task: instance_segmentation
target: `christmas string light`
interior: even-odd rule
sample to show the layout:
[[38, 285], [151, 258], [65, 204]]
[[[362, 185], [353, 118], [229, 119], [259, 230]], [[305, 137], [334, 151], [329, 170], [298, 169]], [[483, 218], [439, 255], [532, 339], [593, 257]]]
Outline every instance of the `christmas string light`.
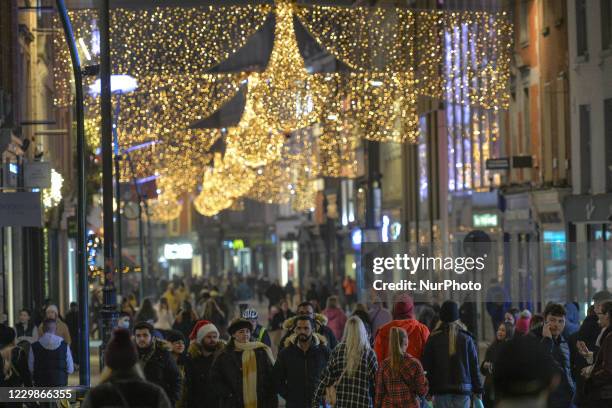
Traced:
[[264, 72], [254, 76], [257, 80], [254, 85], [249, 87], [249, 93], [254, 99], [256, 110], [261, 113], [265, 122], [284, 133], [310, 125], [316, 121], [316, 109], [317, 101], [313, 96], [317, 93], [315, 77], [309, 74], [305, 67], [304, 62], [299, 50], [293, 24], [293, 8], [288, 0], [278, 0], [275, 9], [276, 20], [274, 44], [268, 64]]
[[[119, 141], [121, 146], [132, 146], [153, 139], [168, 141], [176, 140], [180, 133], [191, 135], [187, 129], [191, 124], [208, 117], [220, 108], [239, 91], [241, 82], [246, 78], [246, 74], [239, 73], [235, 74], [193, 74], [178, 76], [151, 75], [138, 80], [138, 88], [133, 92], [115, 96], [114, 103], [119, 105], [118, 128], [122, 136]], [[99, 138], [94, 137], [100, 134], [99, 128], [100, 108], [99, 97], [88, 95], [86, 99], [86, 116], [88, 132], [93, 138], [88, 142], [95, 147], [99, 146]]]
[[371, 71], [394, 72], [415, 72], [421, 94], [442, 99], [444, 95], [444, 81], [442, 68], [444, 36], [451, 32], [467, 28], [470, 32], [478, 34], [465, 39], [467, 49], [476, 49], [474, 66], [464, 68], [464, 73], [472, 78], [481, 78], [471, 85], [469, 103], [489, 108], [507, 108], [509, 68], [512, 55], [512, 27], [505, 12], [494, 13], [467, 11], [413, 10], [394, 8], [369, 8], [363, 7], [347, 8], [324, 6], [295, 6], [295, 13], [313, 37], [327, 50], [354, 70], [362, 72]]
[[183, 204], [176, 195], [169, 193], [159, 195], [156, 199], [147, 200], [150, 220], [155, 223], [166, 223], [176, 219], [181, 215]]
[[[269, 162], [277, 160], [280, 156], [285, 139], [285, 135], [270, 127], [262, 118], [261, 112], [256, 112], [254, 98], [251, 92], [247, 93], [245, 106], [243, 114], [237, 126], [229, 128], [226, 138], [227, 148], [226, 154], [240, 157], [244, 164], [250, 167], [258, 167], [264, 165]], [[249, 78], [249, 87], [257, 87], [258, 75], [251, 75]]]

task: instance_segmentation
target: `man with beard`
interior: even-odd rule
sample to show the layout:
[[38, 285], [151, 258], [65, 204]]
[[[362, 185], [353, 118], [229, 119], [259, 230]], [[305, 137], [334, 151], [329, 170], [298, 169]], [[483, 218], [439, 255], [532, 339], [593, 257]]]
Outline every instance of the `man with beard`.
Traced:
[[210, 407], [217, 406], [217, 403], [214, 391], [210, 385], [210, 370], [213, 362], [217, 355], [223, 350], [224, 344], [219, 338], [219, 332], [216, 326], [207, 320], [199, 320], [190, 335], [191, 343], [188, 350], [188, 358], [185, 365], [185, 391], [183, 394], [185, 398], [184, 407], [195, 407], [199, 406]]
[[279, 348], [279, 353], [287, 346], [289, 345], [288, 339], [294, 332], [296, 320], [298, 316], [307, 316], [315, 322], [314, 332], [319, 334], [325, 337], [327, 345], [331, 351], [334, 349], [338, 342], [333, 332], [327, 325], [328, 318], [321, 314], [315, 314], [313, 305], [309, 302], [302, 302], [297, 309], [297, 316], [288, 319], [284, 322], [283, 327], [287, 332], [280, 341]]
[[143, 370], [146, 380], [154, 383], [163, 388], [174, 407], [179, 398], [181, 390], [181, 384], [180, 373], [167, 345], [162, 341], [153, 338], [152, 334], [154, 330], [153, 326], [149, 323], [145, 322], [138, 322], [134, 328], [134, 336], [138, 352], [139, 361]]
[[286, 401], [286, 408], [307, 408], [311, 407], [313, 396], [320, 379], [320, 375], [327, 363], [330, 353], [325, 336], [314, 332], [315, 326], [314, 320], [307, 315], [296, 316], [294, 333], [286, 339], [289, 344], [279, 354], [273, 370], [274, 379], [276, 390]]

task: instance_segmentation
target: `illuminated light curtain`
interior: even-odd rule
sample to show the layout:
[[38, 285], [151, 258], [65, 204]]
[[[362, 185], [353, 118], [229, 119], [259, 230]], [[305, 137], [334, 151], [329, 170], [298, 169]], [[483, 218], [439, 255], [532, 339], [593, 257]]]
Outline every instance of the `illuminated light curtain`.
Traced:
[[290, 202], [293, 209], [299, 212], [308, 211], [315, 206], [316, 192], [313, 181], [316, 177], [320, 164], [318, 160], [316, 149], [316, 136], [311, 128], [305, 128], [294, 132], [286, 144], [283, 158], [290, 174], [291, 178], [289, 185]]
[[[135, 10], [118, 8], [111, 10], [111, 57], [113, 74], [128, 74], [141, 80], [154, 74], [167, 76], [174, 75], [200, 74], [225, 60], [246, 44], [249, 38], [262, 27], [271, 11], [272, 5], [254, 5], [220, 7], [216, 6], [190, 7], [159, 7], [151, 9]], [[69, 12], [83, 65], [94, 65], [99, 63], [99, 33], [97, 29], [97, 10], [81, 9]], [[56, 106], [69, 106], [71, 102], [72, 75], [69, 54], [59, 20], [55, 18], [53, 40], [55, 56], [54, 71], [55, 95], [54, 102]]]
[[443, 62], [445, 51], [444, 44], [445, 24], [448, 20], [445, 17], [445, 11], [416, 11], [416, 20], [417, 28], [415, 38], [416, 43], [415, 76], [418, 80], [419, 93], [422, 95], [440, 99], [444, 96], [443, 91], [444, 89]]
[[451, 11], [392, 9], [357, 7], [353, 8], [322, 6], [301, 6], [295, 8], [297, 16], [317, 42], [337, 58], [356, 71], [414, 72], [420, 95], [444, 99], [445, 78], [443, 69], [445, 34], [463, 26], [474, 34], [465, 39], [467, 47], [474, 50], [475, 59], [469, 64], [463, 64], [462, 69], [473, 81], [469, 83], [468, 103], [488, 108], [506, 109], [508, 105], [510, 65], [512, 54], [513, 28], [505, 12], [496, 13], [465, 11], [457, 12]]
[[403, 9], [359, 7], [354, 8], [323, 6], [300, 6], [295, 8], [295, 12], [301, 22], [318, 43], [344, 63], [354, 70], [365, 71], [377, 70], [399, 72], [412, 70], [413, 66], [415, 37], [416, 32], [414, 11]]
[[320, 124], [316, 124], [313, 128], [313, 133], [316, 138], [316, 143], [315, 147], [319, 165], [317, 171], [318, 175], [324, 177], [345, 177], [352, 178], [356, 177], [357, 161], [356, 150], [360, 144], [359, 134], [352, 128], [344, 125], [342, 122], [343, 115], [341, 113], [348, 104], [348, 100], [339, 96], [331, 95], [322, 112]]
[[155, 223], [166, 223], [174, 220], [178, 218], [182, 211], [183, 204], [176, 195], [169, 193], [158, 195], [157, 199], [147, 200], [150, 220]]
[[[52, 40], [53, 52], [53, 72], [54, 94], [54, 105], [58, 107], [67, 107], [72, 105], [72, 94], [74, 86], [74, 80], [69, 49], [66, 43], [62, 26], [58, 17], [54, 15], [52, 24], [53, 28]], [[97, 28], [96, 10], [84, 9], [77, 11], [69, 11], [69, 14], [73, 28], [74, 36], [77, 42], [77, 49], [82, 65], [84, 66], [97, 64], [97, 57], [99, 54], [99, 32]]]
[[[130, 146], [154, 139], [169, 141], [182, 137], [181, 133], [189, 132], [186, 128], [192, 123], [209, 117], [238, 92], [242, 81], [247, 77], [244, 73], [236, 74], [198, 74], [179, 76], [166, 76], [152, 75], [139, 80], [138, 87], [135, 91], [114, 97], [113, 104], [120, 104], [118, 127], [122, 136], [119, 141], [121, 146]], [[94, 147], [99, 146], [100, 103], [99, 98], [88, 94], [86, 98], [86, 116], [87, 132], [93, 137], [88, 141]]]
[[117, 73], [127, 73], [139, 77], [153, 72], [167, 74], [197, 73], [216, 66], [245, 45], [248, 40], [264, 23], [271, 10], [271, 5], [249, 5], [241, 6], [161, 7], [145, 10], [114, 9], [111, 16], [112, 59]]
[[400, 143], [407, 142], [414, 143], [418, 136], [417, 96], [415, 83], [411, 73], [400, 74], [396, 73], [389, 75], [374, 74], [370, 75], [357, 75], [352, 77], [349, 84], [350, 103], [347, 112], [348, 120], [366, 140]]
[[[255, 112], [255, 104], [251, 93], [247, 93], [244, 112], [237, 126], [229, 128], [226, 136], [227, 150], [227, 155], [234, 155], [242, 160], [245, 165], [252, 167], [258, 167], [276, 160], [280, 157], [285, 139], [285, 135], [270, 127], [263, 120], [261, 112]], [[249, 86], [256, 86], [257, 79], [251, 77], [249, 80]]]
[[316, 121], [316, 99], [317, 89], [316, 79], [308, 73], [298, 47], [293, 24], [292, 5], [287, 1], [283, 0], [276, 3], [275, 13], [276, 17], [275, 38], [273, 47], [268, 64], [264, 72], [251, 75], [257, 80], [255, 86], [249, 87], [249, 92], [254, 99], [256, 110], [261, 113], [266, 123], [285, 133], [308, 126]]
[[418, 137], [417, 92], [416, 85], [411, 72], [405, 73], [352, 73], [347, 75], [339, 74], [328, 75], [322, 82], [330, 89], [337, 88], [337, 98], [345, 103], [328, 104], [320, 118], [324, 126], [337, 126], [336, 122], [340, 121], [345, 129], [357, 134], [362, 138], [373, 141], [401, 143], [406, 142], [414, 143]]

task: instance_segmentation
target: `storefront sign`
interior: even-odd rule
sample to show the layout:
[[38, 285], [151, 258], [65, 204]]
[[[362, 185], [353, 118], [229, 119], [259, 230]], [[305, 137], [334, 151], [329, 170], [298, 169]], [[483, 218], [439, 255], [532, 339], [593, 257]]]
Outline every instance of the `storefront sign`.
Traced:
[[193, 246], [187, 242], [183, 244], [166, 244], [164, 247], [164, 257], [168, 260], [191, 259], [193, 258]]
[[43, 189], [51, 187], [51, 162], [28, 162], [24, 164], [24, 177], [25, 187], [30, 188], [38, 188]]
[[15, 227], [42, 227], [43, 223], [42, 216], [42, 205], [40, 192], [16, 192], [14, 193], [0, 193], [0, 226], [4, 227], [8, 226]]
[[489, 170], [508, 170], [510, 166], [510, 162], [509, 158], [505, 157], [506, 158], [487, 159], [486, 162], [486, 169]]
[[473, 226], [476, 227], [485, 228], [498, 227], [498, 215], [494, 213], [474, 213], [473, 216]]

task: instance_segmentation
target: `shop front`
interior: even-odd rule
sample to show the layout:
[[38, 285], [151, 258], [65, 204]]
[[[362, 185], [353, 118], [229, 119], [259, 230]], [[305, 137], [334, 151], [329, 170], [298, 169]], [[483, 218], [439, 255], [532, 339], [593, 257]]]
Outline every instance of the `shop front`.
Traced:
[[567, 234], [569, 238], [568, 251], [570, 257], [571, 297], [584, 304], [585, 309], [594, 293], [605, 289], [609, 290], [612, 286], [612, 194], [601, 194], [597, 195], [574, 195], [566, 197], [563, 207], [567, 224]]

